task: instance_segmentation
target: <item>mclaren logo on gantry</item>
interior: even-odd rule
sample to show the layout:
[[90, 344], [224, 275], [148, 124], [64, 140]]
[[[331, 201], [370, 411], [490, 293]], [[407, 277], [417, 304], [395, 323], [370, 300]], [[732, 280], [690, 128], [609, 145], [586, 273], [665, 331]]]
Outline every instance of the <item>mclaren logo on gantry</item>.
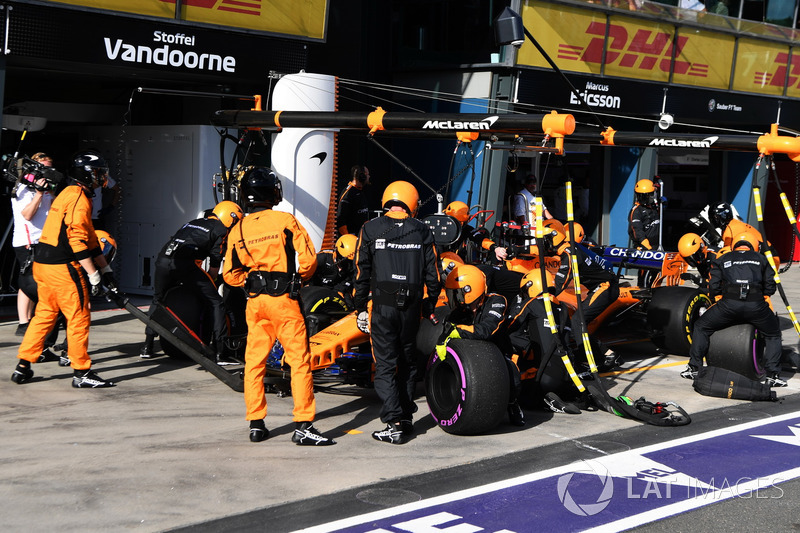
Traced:
[[689, 140], [670, 138], [655, 138], [649, 142], [649, 146], [677, 147], [692, 148], [709, 148], [719, 139], [716, 135], [699, 140]]
[[422, 129], [455, 130], [463, 131], [482, 130], [487, 130], [491, 129], [492, 125], [498, 120], [499, 116], [490, 116], [478, 121], [464, 121], [442, 120], [429, 120], [423, 125]]

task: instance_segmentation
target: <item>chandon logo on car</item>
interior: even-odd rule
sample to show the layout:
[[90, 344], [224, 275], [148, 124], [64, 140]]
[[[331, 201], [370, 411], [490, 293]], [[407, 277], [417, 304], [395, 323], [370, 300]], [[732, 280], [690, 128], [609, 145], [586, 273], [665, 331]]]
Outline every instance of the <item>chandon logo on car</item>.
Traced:
[[692, 148], [709, 148], [718, 140], [718, 136], [712, 136], [701, 140], [687, 140], [671, 138], [656, 138], [650, 141], [649, 146], [679, 147]]
[[181, 50], [170, 45], [195, 46], [195, 36], [190, 36], [180, 33], [174, 34], [158, 31], [153, 31], [153, 43], [168, 43], [161, 46], [151, 46], [139, 44], [126, 43], [122, 39], [104, 38], [105, 51], [108, 58], [113, 61], [120, 60], [125, 62], [187, 68], [200, 70], [219, 71], [234, 73], [236, 69], [236, 59], [231, 56], [222, 56], [218, 54]]
[[458, 121], [444, 120], [440, 121], [434, 120], [429, 120], [423, 125], [422, 129], [433, 129], [456, 130], [487, 130], [491, 129], [492, 125], [498, 120], [499, 116], [492, 116], [478, 121]]

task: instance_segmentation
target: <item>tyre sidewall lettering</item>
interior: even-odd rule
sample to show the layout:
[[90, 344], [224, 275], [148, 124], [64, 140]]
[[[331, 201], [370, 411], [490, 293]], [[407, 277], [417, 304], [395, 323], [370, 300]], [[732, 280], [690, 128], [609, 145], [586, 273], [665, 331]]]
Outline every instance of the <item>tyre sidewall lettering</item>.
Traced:
[[693, 323], [692, 318], [696, 306], [710, 303], [708, 297], [703, 294], [698, 294], [691, 300], [687, 306], [684, 321], [684, 328], [688, 342], [691, 344], [692, 340], [692, 331]]

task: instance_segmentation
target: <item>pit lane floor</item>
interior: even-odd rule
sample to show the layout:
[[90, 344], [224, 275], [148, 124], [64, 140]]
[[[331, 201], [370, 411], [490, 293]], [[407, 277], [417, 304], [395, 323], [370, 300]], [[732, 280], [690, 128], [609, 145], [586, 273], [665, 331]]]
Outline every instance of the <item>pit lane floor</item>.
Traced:
[[[657, 428], [596, 411], [574, 416], [526, 410], [528, 425], [520, 429], [503, 424], [490, 434], [473, 437], [449, 436], [434, 425], [421, 398], [415, 438], [401, 447], [374, 442], [368, 433], [380, 427], [375, 391], [348, 386], [322, 387], [317, 391], [317, 427], [338, 440], [337, 446], [315, 449], [291, 444], [291, 399], [268, 395], [270, 439], [258, 444], [249, 442], [242, 397], [201, 369], [163, 357], [143, 361], [137, 355], [144, 326], [124, 311], [96, 304], [89, 347], [99, 374], [118, 383], [117, 388], [94, 390], [73, 389], [70, 385], [71, 370], [53, 362], [34, 365], [35, 380], [21, 386], [0, 378], [0, 393], [4, 399], [0, 414], [3, 475], [0, 479], [0, 523], [5, 531], [84, 531], [111, 530], [164, 531], [183, 527], [203, 531], [289, 531], [531, 472], [536, 472], [598, 453], [611, 453], [797, 410], [800, 381], [791, 371], [784, 372], [790, 387], [778, 391], [785, 403], [752, 403], [699, 396], [679, 374], [687, 359], [653, 352], [652, 347], [626, 350], [625, 368], [641, 370], [606, 377], [611, 395], [645, 396], [649, 401], [678, 401], [693, 417], [693, 423], [683, 428]], [[10, 377], [20, 339], [13, 334], [17, 322], [9, 315], [0, 326], [0, 360]], [[795, 352], [798, 338], [781, 303], [775, 301], [783, 329], [785, 350]], [[791, 303], [800, 301], [800, 275], [796, 267], [781, 275]]]

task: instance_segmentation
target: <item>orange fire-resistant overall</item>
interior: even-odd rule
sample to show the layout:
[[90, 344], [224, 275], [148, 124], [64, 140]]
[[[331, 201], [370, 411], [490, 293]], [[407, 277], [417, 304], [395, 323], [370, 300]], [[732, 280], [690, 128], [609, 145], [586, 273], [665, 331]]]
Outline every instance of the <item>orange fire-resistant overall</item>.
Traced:
[[91, 317], [89, 302], [89, 284], [79, 260], [100, 255], [101, 251], [91, 220], [92, 203], [80, 185], [73, 185], [64, 189], [54, 200], [44, 225], [40, 241], [35, 250], [33, 269], [33, 275], [38, 287], [38, 303], [18, 352], [18, 358], [36, 363], [43, 349], [45, 338], [55, 325], [59, 311], [65, 315], [68, 355], [73, 369], [84, 370], [91, 368], [91, 360], [88, 354], [88, 340]]
[[[293, 420], [297, 422], [311, 422], [315, 416], [315, 402], [306, 327], [298, 301], [286, 294], [276, 295], [250, 293], [246, 311], [248, 335], [245, 357], [244, 392], [248, 420], [261, 420], [268, 414], [263, 380], [269, 354], [276, 338], [283, 345], [285, 361], [291, 368], [291, 389], [294, 402]], [[312, 276], [316, 267], [315, 249], [306, 231], [291, 214], [267, 209], [247, 216], [230, 231], [224, 265], [223, 278], [231, 286], [244, 286], [249, 273], [297, 273], [306, 281]]]

